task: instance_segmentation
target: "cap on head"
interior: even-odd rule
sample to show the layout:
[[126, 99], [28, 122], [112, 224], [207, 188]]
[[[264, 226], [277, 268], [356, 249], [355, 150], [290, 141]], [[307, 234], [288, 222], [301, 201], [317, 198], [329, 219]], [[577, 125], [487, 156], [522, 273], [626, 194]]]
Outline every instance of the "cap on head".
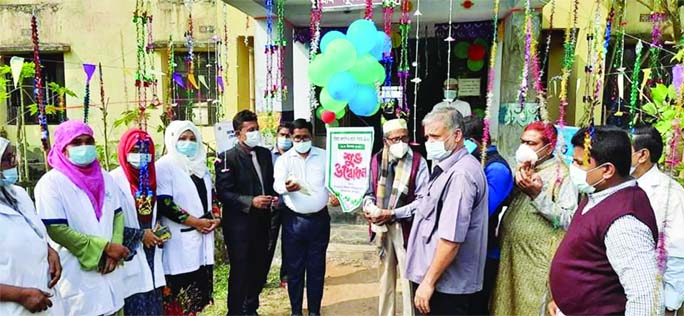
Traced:
[[403, 119], [393, 119], [385, 122], [383, 126], [383, 134], [387, 134], [393, 131], [401, 129], [408, 129], [407, 124], [407, 122]]
[[458, 80], [453, 78], [448, 78], [444, 81], [443, 85], [445, 88], [451, 86], [457, 86], [458, 84]]

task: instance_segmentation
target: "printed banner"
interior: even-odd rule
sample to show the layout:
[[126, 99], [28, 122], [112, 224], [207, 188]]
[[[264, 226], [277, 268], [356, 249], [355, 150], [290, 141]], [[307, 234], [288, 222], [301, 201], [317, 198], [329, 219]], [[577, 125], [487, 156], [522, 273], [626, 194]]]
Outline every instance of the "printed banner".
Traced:
[[220, 153], [224, 152], [234, 147], [237, 142], [237, 138], [234, 131], [232, 121], [225, 121], [214, 124], [214, 130], [217, 148], [217, 151]]
[[370, 166], [374, 137], [374, 129], [370, 127], [354, 127], [352, 128], [329, 128], [326, 142], [327, 146], [326, 181], [326, 187], [337, 197], [344, 212], [351, 212], [360, 207], [369, 184]]

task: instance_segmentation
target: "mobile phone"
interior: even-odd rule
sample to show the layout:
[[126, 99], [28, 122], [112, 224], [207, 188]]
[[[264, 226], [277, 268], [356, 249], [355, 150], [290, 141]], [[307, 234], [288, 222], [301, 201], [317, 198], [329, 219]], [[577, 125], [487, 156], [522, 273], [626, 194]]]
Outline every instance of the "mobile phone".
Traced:
[[165, 241], [171, 238], [171, 233], [168, 227], [169, 226], [160, 226], [154, 233], [155, 235]]

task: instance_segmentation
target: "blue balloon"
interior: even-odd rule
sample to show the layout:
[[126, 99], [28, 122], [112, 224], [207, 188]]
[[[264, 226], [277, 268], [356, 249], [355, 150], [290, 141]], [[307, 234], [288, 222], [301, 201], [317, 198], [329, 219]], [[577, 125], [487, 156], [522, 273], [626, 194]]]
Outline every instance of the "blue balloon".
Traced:
[[392, 46], [391, 45], [391, 39], [387, 34], [382, 31], [376, 31], [376, 42], [374, 48], [369, 53], [378, 61], [382, 60], [384, 54], [390, 54]]
[[357, 88], [353, 98], [349, 102], [349, 109], [355, 114], [359, 116], [371, 116], [375, 114], [378, 110], [378, 95], [374, 85], [362, 85]]
[[326, 87], [329, 95], [334, 99], [340, 101], [348, 101], [355, 95], [358, 85], [358, 84], [351, 73], [345, 71], [343, 72], [339, 72], [333, 75], [328, 82]]
[[369, 20], [361, 19], [357, 20], [350, 25], [347, 31], [347, 37], [354, 45], [359, 55], [365, 54], [370, 52], [374, 48], [376, 44], [376, 36], [377, 30], [374, 23]]
[[345, 38], [345, 36], [342, 32], [336, 31], [329, 31], [321, 38], [320, 45], [321, 52], [325, 53], [325, 52], [327, 48], [328, 44], [336, 39], [343, 38]]

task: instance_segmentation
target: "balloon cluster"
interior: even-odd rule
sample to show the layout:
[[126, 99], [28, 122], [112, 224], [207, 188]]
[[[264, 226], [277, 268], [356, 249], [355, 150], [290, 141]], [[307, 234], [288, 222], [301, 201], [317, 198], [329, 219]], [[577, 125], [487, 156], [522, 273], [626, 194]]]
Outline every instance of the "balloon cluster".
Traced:
[[385, 70], [380, 61], [384, 54], [390, 54], [392, 47], [390, 37], [383, 32], [378, 30], [371, 20], [360, 19], [352, 23], [347, 30], [347, 34], [337, 31], [330, 31], [323, 36], [320, 43], [321, 54], [315, 56], [309, 65], [308, 76], [311, 82], [315, 85], [323, 88], [320, 93], [319, 98], [322, 108], [317, 111], [317, 116], [327, 124], [331, 124], [344, 115], [347, 104], [352, 112], [359, 116], [373, 116], [379, 109], [380, 105], [376, 86], [385, 80]]
[[485, 62], [484, 58], [485, 58], [487, 46], [487, 42], [482, 39], [476, 39], [472, 44], [468, 42], [464, 41], [456, 43], [454, 53], [457, 58], [462, 59], [467, 59], [467, 66], [470, 71], [475, 72], [480, 71], [484, 66]]

